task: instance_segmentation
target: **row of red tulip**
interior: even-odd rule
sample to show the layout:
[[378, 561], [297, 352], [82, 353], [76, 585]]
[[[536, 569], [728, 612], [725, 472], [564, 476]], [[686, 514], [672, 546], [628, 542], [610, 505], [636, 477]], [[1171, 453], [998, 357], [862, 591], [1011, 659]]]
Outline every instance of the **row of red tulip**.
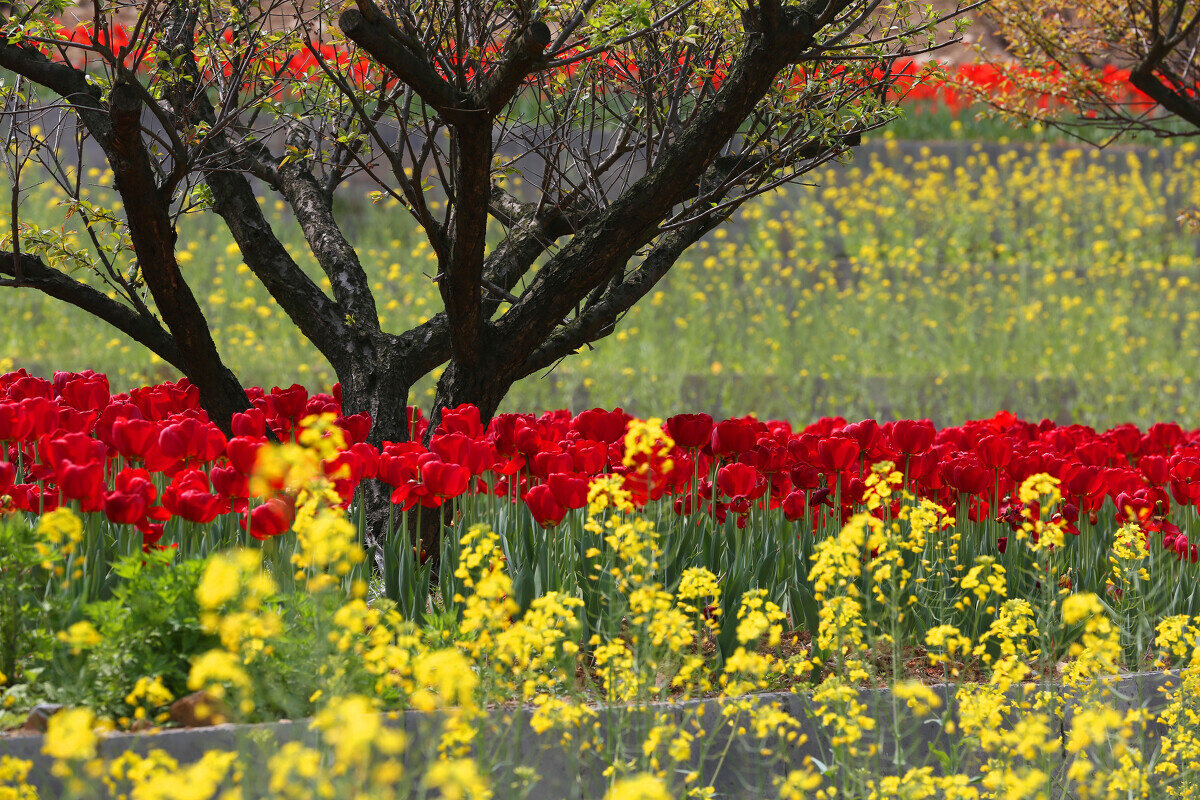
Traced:
[[[863, 77], [873, 83], [888, 78], [896, 84], [892, 96], [907, 100], [932, 102], [957, 112], [975, 102], [971, 92], [962, 90], [966, 84], [988, 92], [1005, 92], [1010, 85], [1011, 77], [1015, 70], [1053, 88], [1063, 76], [1055, 64], [1035, 73], [983, 62], [944, 67], [940, 75], [927, 73], [927, 67], [910, 59], [897, 59]], [[278, 89], [285, 82], [314, 80], [324, 74], [322, 62], [336, 70], [348, 70], [355, 81], [369, 87], [384, 79], [366, 56], [353, 56], [345, 49], [326, 43], [300, 48], [288, 54], [265, 53], [249, 72], [239, 66], [238, 71], [247, 81], [256, 80]], [[56, 37], [65, 43], [63, 51], [74, 64], [82, 65], [96, 48], [123, 57], [127, 67], [132, 68], [150, 55], [144, 42], [132, 41], [127, 30], [118, 24], [96, 31], [86, 24], [71, 29], [61, 28]], [[1096, 78], [1106, 90], [1135, 104], [1152, 107], [1154, 102], [1131, 84], [1129, 70], [1107, 65], [1096, 70]], [[639, 68], [635, 62], [616, 53], [607, 53], [599, 58], [614, 85], [639, 83]], [[705, 64], [711, 75], [703, 79], [718, 87], [727, 70], [724, 64]], [[795, 86], [803, 87], [809, 77], [799, 70], [794, 78]], [[1039, 101], [1044, 108], [1057, 101], [1048, 91]], [[235, 66], [225, 62], [223, 72], [227, 78], [233, 74]], [[494, 47], [478, 59], [484, 65], [489, 55], [500, 52]], [[226, 29], [224, 37], [227, 46], [232, 47], [232, 31]], [[579, 64], [569, 64], [563, 68], [567, 73], [577, 69]], [[839, 64], [833, 68], [835, 75], [847, 69]], [[680, 69], [685, 68], [684, 58], [680, 56]]]
[[369, 445], [370, 420], [364, 415], [341, 416], [340, 386], [328, 394], [310, 394], [302, 387], [248, 390], [253, 409], [234, 417], [230, 438], [207, 419], [195, 388], [183, 380], [112, 395], [106, 376], [93, 373], [56, 373], [52, 381], [19, 371], [0, 376], [0, 494], [11, 509], [37, 513], [71, 501], [82, 511], [102, 513], [114, 523], [138, 526], [147, 546], [154, 546], [171, 516], [206, 525], [222, 514], [235, 514], [252, 535], [262, 538], [287, 531], [292, 514], [286, 500], [252, 501], [249, 487], [258, 451], [270, 438], [293, 439], [303, 418], [316, 413], [333, 413], [349, 447], [322, 465], [348, 506], [362, 480], [377, 479], [392, 487], [391, 501], [402, 509], [437, 506], [467, 493], [489, 493], [523, 501], [539, 525], [550, 528], [586, 503], [590, 479], [606, 472], [622, 475], [640, 503], [669, 501], [678, 515], [699, 514], [744, 525], [754, 508], [814, 527], [850, 514], [862, 501], [870, 465], [891, 460], [904, 474], [907, 489], [956, 510], [961, 500], [970, 519], [1021, 522], [1013, 491], [1030, 475], [1046, 472], [1059, 478], [1065, 501], [1061, 513], [1073, 532], [1081, 518], [1095, 521], [1106, 501], [1112, 501], [1119, 522], [1138, 522], [1182, 558], [1196, 560], [1198, 548], [1168, 519], [1172, 506], [1200, 504], [1200, 432], [1161, 422], [1144, 432], [1129, 424], [1098, 433], [1088, 426], [1025, 422], [1008, 413], [939, 430], [925, 420], [848, 422], [825, 417], [797, 431], [785, 422], [746, 417], [715, 421], [706, 414], [679, 414], [665, 421], [674, 449], [652, 463], [649, 476], [624, 464], [628, 415], [619, 409], [498, 415], [486, 425], [471, 405], [446, 411], [432, 436], [419, 410], [410, 410], [412, 441]]

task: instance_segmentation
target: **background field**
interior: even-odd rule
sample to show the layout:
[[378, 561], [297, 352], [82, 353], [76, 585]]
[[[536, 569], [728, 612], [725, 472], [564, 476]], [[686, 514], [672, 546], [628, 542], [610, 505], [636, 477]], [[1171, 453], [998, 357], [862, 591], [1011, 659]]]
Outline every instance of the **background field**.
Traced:
[[[792, 187], [743, 209], [733, 223], [697, 245], [655, 293], [626, 317], [613, 337], [513, 389], [504, 410], [620, 405], [637, 413], [663, 415], [685, 410], [781, 417], [800, 424], [820, 415], [929, 417], [942, 424], [988, 415], [1003, 407], [1024, 415], [1100, 425], [1173, 419], [1200, 427], [1200, 409], [1192, 401], [1200, 365], [1200, 240], [1175, 220], [1180, 213], [1200, 203], [1200, 173], [1193, 144], [1140, 144], [1101, 151], [967, 117], [916, 113], [887, 136], [868, 141], [851, 162], [811, 174], [813, 186]], [[252, 278], [217, 218], [198, 215], [187, 220], [179, 237], [190, 279], [209, 313], [219, 345], [246, 384], [329, 386], [333, 373]], [[0, 361], [41, 374], [88, 368], [107, 371], [118, 388], [175, 377], [174, 371], [103, 324], [28, 290], [0, 290]], [[391, 330], [401, 331], [439, 310], [430, 250], [399, 209], [370, 205], [365, 198], [342, 209], [357, 247], [372, 274], [383, 319]], [[47, 185], [28, 192], [22, 217], [48, 227], [64, 224], [57, 194]], [[317, 272], [297, 231], [289, 229], [292, 253]], [[417, 387], [410, 402], [429, 403], [431, 378]], [[270, 200], [267, 214], [286, 222], [283, 204]], [[99, 197], [108, 176], [93, 170]], [[906, 136], [943, 139], [927, 145]]]

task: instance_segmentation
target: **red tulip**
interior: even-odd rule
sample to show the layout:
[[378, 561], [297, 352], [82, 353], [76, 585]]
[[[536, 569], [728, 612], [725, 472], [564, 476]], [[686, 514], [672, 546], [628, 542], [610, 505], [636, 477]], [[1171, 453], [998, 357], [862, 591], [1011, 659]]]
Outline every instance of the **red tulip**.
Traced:
[[330, 395], [323, 393], [319, 393], [309, 397], [300, 416], [300, 420], [311, 415], [316, 415], [331, 414], [338, 417], [341, 413], [340, 404]]
[[304, 387], [294, 383], [288, 389], [281, 389], [277, 386], [272, 388], [271, 395], [274, 401], [274, 407], [279, 417], [294, 424], [298, 422], [304, 416], [308, 400], [308, 392]]
[[589, 486], [588, 476], [570, 472], [550, 473], [547, 483], [554, 497], [560, 505], [568, 509], [578, 509], [587, 505], [587, 501]]
[[65, 461], [78, 465], [100, 462], [101, 466], [107, 457], [107, 448], [103, 443], [83, 433], [66, 433], [52, 438], [44, 437], [38, 445], [45, 463], [56, 469]]
[[37, 398], [52, 400], [54, 396], [54, 390], [51, 382], [43, 378], [26, 375], [14, 381], [8, 389], [8, 398], [14, 400], [23, 400]]
[[236, 436], [228, 440], [226, 447], [226, 453], [231, 465], [244, 475], [250, 475], [254, 473], [258, 452], [266, 442], [265, 438], [253, 438], [245, 436]]
[[481, 422], [481, 416], [478, 408], [470, 404], [462, 404], [452, 409], [444, 409], [437, 430], [438, 432], [448, 434], [460, 434], [473, 439], [483, 435], [484, 428]]
[[932, 444], [936, 432], [932, 423], [928, 420], [898, 420], [891, 428], [891, 434], [892, 440], [899, 452], [904, 455], [911, 456], [924, 454]]
[[510, 414], [500, 414], [495, 416], [488, 426], [498, 454], [505, 458], [511, 458], [518, 454], [516, 438], [519, 428], [527, 427], [533, 419], [532, 415]]
[[971, 495], [982, 494], [992, 488], [995, 474], [974, 459], [962, 458], [955, 462], [944, 462], [943, 471], [947, 483], [960, 492]]
[[416, 441], [423, 441], [429, 425], [428, 420], [424, 418], [423, 412], [418, 408], [411, 406], [406, 406], [406, 416], [409, 439]]
[[93, 428], [92, 433], [100, 440], [108, 444], [111, 450], [116, 448], [113, 443], [112, 432], [113, 427], [120, 420], [141, 418], [141, 413], [134, 404], [122, 401], [115, 398], [101, 410]]
[[30, 428], [26, 440], [37, 438], [50, 434], [58, 430], [60, 426], [61, 409], [56, 402], [42, 397], [27, 398], [21, 402], [22, 412], [28, 417]]
[[56, 470], [56, 480], [65, 498], [80, 501], [85, 511], [98, 509], [101, 504], [104, 474], [104, 462], [93, 461], [85, 464], [78, 464], [62, 461]]
[[157, 449], [157, 441], [158, 429], [154, 423], [140, 418], [125, 418], [114, 421], [111, 432], [112, 446], [126, 459], [132, 461], [142, 461], [146, 460], [151, 451]]
[[1118, 461], [1124, 461], [1114, 445], [1106, 441], [1094, 440], [1079, 444], [1074, 451], [1076, 456], [1084, 465], [1105, 466]]
[[364, 412], [355, 415], [338, 417], [337, 425], [345, 432], [348, 445], [366, 442], [369, 434], [372, 422], [370, 415]]
[[136, 493], [114, 492], [105, 492], [103, 500], [103, 510], [108, 519], [117, 524], [134, 524], [143, 519], [147, 508], [147, 501], [143, 495]]
[[463, 465], [469, 460], [471, 438], [461, 433], [453, 433], [449, 434], [435, 434], [430, 440], [430, 452], [437, 454], [444, 462]]
[[702, 447], [709, 441], [714, 424], [711, 415], [702, 414], [681, 414], [668, 418], [666, 422], [667, 431], [677, 446], [686, 449], [694, 449]]
[[283, 534], [289, 529], [294, 519], [294, 508], [291, 504], [280, 498], [273, 498], [251, 510], [249, 514], [249, 525], [244, 517], [239, 524], [255, 539], [262, 540]]
[[756, 421], [747, 418], [725, 420], [714, 425], [710, 437], [710, 445], [713, 455], [718, 457], [738, 454], [752, 448], [757, 441]]
[[228, 511], [228, 505], [219, 497], [207, 492], [196, 490], [184, 490], [175, 495], [171, 506], [166, 506], [167, 496], [164, 492], [164, 505], [174, 514], [187, 520], [201, 524], [211, 523], [217, 516]]
[[832, 436], [820, 441], [818, 445], [818, 455], [822, 466], [829, 472], [840, 472], [848, 469], [857, 463], [860, 452], [860, 445], [854, 438], [840, 436]]
[[859, 443], [861, 451], [865, 451], [870, 448], [878, 433], [879, 429], [878, 422], [873, 419], [865, 419], [859, 422], [846, 425], [840, 432], [843, 435], [852, 437]]
[[1143, 456], [1138, 462], [1138, 468], [1151, 484], [1161, 485], [1166, 483], [1169, 477], [1169, 471], [1167, 459], [1165, 457], [1157, 455]]
[[110, 397], [109, 384], [106, 376], [93, 373], [89, 375], [80, 374], [65, 382], [61, 388], [60, 395], [65, 402], [77, 410], [86, 411], [99, 411], [109, 404]]
[[1084, 466], [1079, 469], [1069, 478], [1063, 484], [1069, 494], [1077, 498], [1087, 498], [1104, 491], [1103, 468], [1096, 466]]
[[221, 496], [227, 499], [237, 498], [242, 499], [249, 497], [249, 478], [233, 466], [225, 467], [218, 466], [212, 468], [210, 473], [213, 489]]
[[540, 484], [531, 488], [525, 497], [525, 501], [536, 522], [543, 528], [553, 527], [561, 523], [565, 516], [567, 511], [559, 502], [548, 485]]
[[559, 451], [542, 451], [534, 454], [529, 464], [531, 473], [538, 478], [545, 481], [550, 474], [558, 472], [572, 472], [574, 465], [574, 460], [570, 453]]
[[253, 408], [244, 412], [234, 413], [232, 420], [231, 429], [235, 437], [241, 437], [257, 439], [265, 438], [266, 432], [266, 419], [262, 409]]
[[1008, 464], [1013, 454], [1012, 441], [998, 436], [985, 436], [976, 445], [975, 450], [983, 466], [993, 470], [1000, 470]]
[[613, 443], [622, 440], [625, 434], [628, 423], [631, 417], [618, 407], [611, 412], [596, 408], [579, 413], [571, 422], [571, 429], [577, 431], [584, 439], [606, 443]]
[[23, 404], [14, 402], [0, 403], [0, 441], [23, 441], [32, 433], [34, 421], [27, 411]]
[[1185, 441], [1186, 437], [1181, 427], [1176, 423], [1154, 423], [1149, 429], [1143, 440], [1142, 449], [1143, 453], [1166, 455]]
[[152, 421], [162, 421], [176, 414], [199, 410], [199, 390], [185, 378], [175, 383], [168, 382], [151, 387], [136, 388], [130, 392], [130, 399], [139, 409], [144, 417]]
[[528, 459], [541, 452], [545, 443], [538, 428], [534, 425], [524, 425], [518, 424], [515, 431], [515, 443], [516, 451]]
[[439, 460], [428, 460], [421, 464], [420, 469], [422, 483], [429, 494], [441, 499], [457, 497], [465, 492], [469, 484], [471, 475], [469, 470], [456, 464], [449, 464]]
[[147, 523], [143, 523], [136, 525], [143, 535], [143, 542], [142, 547], [143, 551], [148, 552], [153, 549], [166, 549], [159, 546], [158, 543], [164, 533], [164, 524]]
[[1110, 440], [1119, 452], [1126, 456], [1137, 455], [1140, 448], [1142, 435], [1139, 429], [1131, 424], [1124, 424], [1106, 432], [1105, 436]]
[[423, 450], [418, 443], [409, 443], [387, 444], [380, 454], [378, 474], [379, 479], [395, 488], [416, 481], [419, 474], [417, 459]]
[[366, 443], [358, 443], [351, 445], [350, 450], [358, 455], [360, 464], [361, 476], [362, 479], [372, 479], [378, 476], [379, 462], [379, 451], [374, 447]]
[[208, 463], [214, 460], [225, 451], [226, 439], [219, 429], [210, 423], [204, 423], [192, 418], [185, 418], [167, 425], [160, 430], [158, 438], [159, 448], [164, 457], [175, 461]]
[[764, 493], [767, 487], [765, 478], [754, 467], [741, 463], [733, 463], [720, 468], [717, 475], [717, 485], [725, 495], [737, 499], [756, 499]]
[[785, 496], [782, 505], [782, 510], [786, 519], [793, 522], [799, 521], [805, 518], [806, 512], [806, 499], [803, 491], [793, 491]]
[[163, 506], [173, 514], [190, 521], [202, 524], [210, 523], [220, 514], [228, 511], [228, 503], [221, 498], [209, 492], [208, 478], [201, 470], [187, 469], [178, 473], [171, 483], [164, 491], [162, 497]]

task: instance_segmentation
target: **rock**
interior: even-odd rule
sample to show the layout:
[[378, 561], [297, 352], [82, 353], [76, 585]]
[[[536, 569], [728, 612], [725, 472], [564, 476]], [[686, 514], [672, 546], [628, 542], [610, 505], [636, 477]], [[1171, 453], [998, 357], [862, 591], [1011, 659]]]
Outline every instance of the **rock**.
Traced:
[[169, 719], [180, 727], [188, 728], [209, 726], [226, 722], [230, 717], [229, 708], [223, 701], [202, 690], [180, 698], [171, 704], [169, 711]]
[[36, 733], [43, 733], [46, 731], [49, 718], [64, 708], [59, 704], [42, 703], [33, 707], [22, 726], [19, 730]]

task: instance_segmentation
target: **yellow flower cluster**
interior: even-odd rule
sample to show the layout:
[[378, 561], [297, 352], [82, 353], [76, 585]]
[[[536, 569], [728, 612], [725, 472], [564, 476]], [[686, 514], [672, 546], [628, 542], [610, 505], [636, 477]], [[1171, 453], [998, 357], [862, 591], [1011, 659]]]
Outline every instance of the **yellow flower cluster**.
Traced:
[[[790, 600], [754, 587], [736, 597], [737, 618], [724, 631], [735, 645], [716, 671], [709, 654], [722, 629], [710, 617], [723, 595], [720, 579], [704, 567], [683, 569], [673, 589], [663, 585], [659, 536], [652, 522], [620, 512], [614, 485], [597, 493], [605, 501], [589, 518], [602, 562], [616, 570], [599, 620], [587, 619], [583, 599], [552, 591], [531, 599], [524, 610], [516, 603], [501, 533], [479, 524], [462, 533], [453, 577], [459, 594], [434, 628], [418, 629], [384, 600], [370, 600], [341, 581], [301, 583], [329, 659], [314, 666], [326, 682], [312, 697], [314, 741], [281, 744], [254, 781], [274, 798], [423, 796], [488, 799], [511, 788], [495, 784], [488, 748], [520, 722], [510, 701], [528, 703], [530, 728], [546, 745], [605, 760], [606, 797], [711, 797], [696, 760], [721, 736], [778, 764], [803, 741], [800, 719], [781, 704], [751, 693], [802, 680], [820, 667], [810, 709], [828, 752], [821, 763], [792, 764], [772, 786], [779, 798], [936, 798], [1034, 800], [1064, 777], [1080, 799], [1119, 797], [1192, 796], [1200, 769], [1200, 663], [1196, 658], [1197, 621], [1182, 615], [1160, 621], [1156, 642], [1162, 662], [1182, 668], [1179, 688], [1159, 718], [1120, 705], [1104, 678], [1123, 669], [1122, 635], [1110, 608], [1093, 594], [1049, 591], [1039, 598], [1006, 598], [1008, 573], [993, 555], [977, 556], [955, 586], [979, 607], [965, 619], [976, 628], [938, 623], [922, 633], [929, 659], [955, 677], [969, 658], [987, 666], [983, 682], [958, 686], [951, 718], [943, 692], [899, 674], [899, 623], [909, 614], [922, 558], [945, 528], [945, 514], [907, 497], [889, 469], [878, 471], [872, 485], [879, 515], [860, 514], [814, 548], [810, 575], [817, 592], [819, 625], [810, 652], [781, 656]], [[207, 690], [211, 702], [247, 715], [255, 709], [256, 671], [287, 635], [281, 593], [260, 550], [233, 550], [210, 557], [195, 593], [205, 626], [222, 644], [193, 660], [188, 688]], [[69, 710], [52, 717], [45, 745], [66, 785], [81, 795], [89, 781], [133, 800], [236, 800], [252, 769], [235, 754], [215, 752], [184, 768], [161, 752], [99, 759], [96, 719], [87, 711]], [[880, 747], [879, 719], [864, 688], [876, 674], [881, 645], [892, 645], [893, 739], [903, 726], [940, 722], [947, 735], [957, 735], [972, 773], [910, 762], [911, 753]], [[144, 676], [125, 700], [148, 717], [173, 699], [159, 678]], [[22, 765], [0, 761], [0, 800], [30, 800]], [[665, 710], [655, 702], [711, 693], [716, 674], [721, 697], [716, 721], [699, 706]], [[319, 575], [336, 574], [343, 557], [315, 542], [297, 544]], [[429, 735], [405, 735], [390, 710], [429, 711]], [[1161, 758], [1149, 761], [1139, 748], [1148, 723], [1165, 725]], [[65, 632], [80, 648], [97, 644], [95, 628], [80, 627]], [[537, 782], [537, 767], [525, 764], [514, 776], [513, 792]], [[1030, 485], [1037, 503], [1053, 500], [1053, 485]], [[316, 501], [309, 525], [318, 525], [327, 508]], [[1041, 549], [1035, 569], [1045, 570], [1053, 551]], [[637, 731], [637, 740], [605, 735], [614, 731]]]
[[[37, 523], [35, 548], [39, 558], [43, 559], [43, 569], [53, 569], [53, 562], [60, 557], [68, 558], [75, 554], [84, 538], [83, 524], [79, 517], [68, 508], [60, 507], [40, 516]], [[72, 565], [76, 570], [86, 562], [86, 555], [82, 554], [72, 560]]]
[[[133, 718], [137, 720], [148, 719], [154, 710], [162, 708], [175, 700], [174, 696], [164, 684], [160, 675], [153, 678], [143, 676], [137, 680], [134, 687], [124, 700], [129, 706], [134, 707]], [[154, 722], [163, 723], [170, 717], [168, 713], [164, 711], [154, 718]]]
[[1147, 537], [1140, 524], [1130, 523], [1122, 526], [1116, 531], [1109, 559], [1112, 571], [1108, 584], [1109, 594], [1115, 595], [1123, 600], [1133, 595], [1141, 583], [1149, 583], [1150, 577], [1146, 567], [1148, 556]]
[[48, 722], [42, 749], [45, 754], [60, 761], [86, 761], [96, 757], [98, 738], [94, 730], [97, 721], [92, 712], [86, 709], [67, 709], [52, 716]]
[[[1058, 479], [1045, 473], [1039, 473], [1024, 479], [1018, 491], [1018, 497], [1023, 506], [1022, 511], [1023, 521], [1016, 533], [1017, 540], [1028, 540], [1030, 548], [1036, 551], [1045, 551], [1063, 547], [1065, 537], [1065, 521], [1053, 519], [1053, 511], [1062, 500]], [[1035, 507], [1038, 513], [1032, 512]]]
[[27, 778], [32, 767], [32, 762], [24, 759], [18, 759], [8, 755], [0, 756], [0, 800], [38, 800], [38, 794], [36, 789], [27, 783]]
[[780, 641], [786, 616], [777, 604], [766, 599], [767, 591], [759, 589], [746, 592], [742, 597], [738, 613], [738, 620], [736, 634], [738, 643], [746, 646], [758, 639], [764, 634], [768, 634], [767, 647], [776, 647]]
[[634, 419], [629, 422], [624, 439], [624, 449], [623, 464], [627, 467], [635, 467], [639, 473], [644, 474], [654, 465], [663, 473], [669, 472], [673, 465], [670, 455], [675, 443], [664, 428], [662, 419], [651, 418], [646, 420]]
[[620, 476], [614, 474], [597, 476], [590, 482], [587, 495], [589, 515], [597, 515], [606, 508], [611, 507], [618, 512], [632, 512], [634, 508], [631, 494], [624, 486], [624, 482]]
[[56, 638], [70, 647], [73, 654], [79, 654], [82, 650], [97, 646], [102, 643], [103, 639], [92, 623], [85, 619], [70, 625], [67, 629], [56, 634]]
[[997, 563], [994, 557], [986, 555], [976, 556], [975, 564], [961, 581], [959, 585], [965, 591], [973, 593], [980, 602], [986, 601], [993, 596], [1004, 598], [1007, 593], [1006, 571], [1003, 566]]

